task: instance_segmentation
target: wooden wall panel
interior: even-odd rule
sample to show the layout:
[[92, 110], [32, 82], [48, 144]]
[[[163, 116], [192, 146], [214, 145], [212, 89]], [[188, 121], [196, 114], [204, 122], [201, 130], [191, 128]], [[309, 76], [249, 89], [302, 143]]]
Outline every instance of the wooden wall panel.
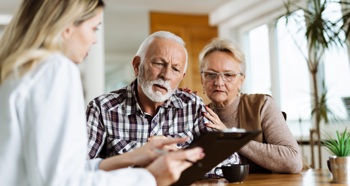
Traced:
[[169, 31], [179, 36], [185, 41], [188, 52], [189, 63], [185, 78], [181, 83], [179, 87], [184, 88], [188, 88], [193, 91], [197, 91], [199, 96], [202, 97], [205, 103], [209, 103], [207, 97], [202, 93], [203, 91], [200, 80], [199, 64], [198, 57], [200, 51], [212, 38], [217, 37], [217, 27], [209, 26], [208, 16], [204, 15], [194, 15], [172, 14], [155, 12], [151, 12], [150, 15], [150, 34], [156, 31], [163, 30]]

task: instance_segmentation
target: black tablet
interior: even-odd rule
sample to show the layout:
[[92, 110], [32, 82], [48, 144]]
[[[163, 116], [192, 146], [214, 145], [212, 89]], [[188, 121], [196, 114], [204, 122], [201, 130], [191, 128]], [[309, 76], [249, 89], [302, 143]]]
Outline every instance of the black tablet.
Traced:
[[213, 168], [227, 158], [261, 133], [260, 131], [248, 131], [241, 129], [233, 129], [235, 130], [218, 131], [208, 132], [198, 138], [190, 144], [189, 148], [197, 147], [198, 146], [202, 148], [206, 156], [201, 160], [194, 164], [190, 167], [183, 171], [178, 181], [171, 185], [174, 186], [188, 186], [202, 177]]

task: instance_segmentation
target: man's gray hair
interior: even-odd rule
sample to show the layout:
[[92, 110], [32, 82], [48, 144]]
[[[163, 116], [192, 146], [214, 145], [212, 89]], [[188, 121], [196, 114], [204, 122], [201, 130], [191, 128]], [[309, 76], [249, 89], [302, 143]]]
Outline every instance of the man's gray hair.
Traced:
[[188, 53], [185, 47], [185, 43], [182, 38], [170, 32], [166, 31], [157, 31], [148, 36], [142, 43], [139, 48], [136, 54], [137, 57], [138, 55], [141, 59], [141, 64], [142, 64], [146, 54], [151, 44], [154, 40], [156, 38], [160, 38], [169, 39], [173, 40], [183, 46], [185, 53], [186, 57], [186, 61], [184, 70], [184, 74], [186, 72], [188, 64]]

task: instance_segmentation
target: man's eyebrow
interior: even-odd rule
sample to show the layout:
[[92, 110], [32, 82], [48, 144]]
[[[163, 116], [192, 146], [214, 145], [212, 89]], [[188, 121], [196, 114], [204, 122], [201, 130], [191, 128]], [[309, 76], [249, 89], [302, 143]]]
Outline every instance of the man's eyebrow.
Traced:
[[159, 62], [160, 61], [164, 63], [168, 64], [171, 63], [162, 58], [159, 58]]
[[[169, 62], [163, 58], [159, 58], [154, 60], [156, 63], [157, 61], [160, 62], [164, 63], [164, 64], [168, 65], [171, 63]], [[174, 67], [174, 66], [179, 67], [181, 66], [180, 63], [172, 63], [171, 66]]]

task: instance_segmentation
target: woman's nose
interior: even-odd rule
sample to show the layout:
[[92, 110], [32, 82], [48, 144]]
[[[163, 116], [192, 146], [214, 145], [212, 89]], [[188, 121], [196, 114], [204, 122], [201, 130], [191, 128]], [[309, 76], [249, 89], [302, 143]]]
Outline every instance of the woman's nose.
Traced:
[[218, 74], [216, 78], [214, 80], [214, 84], [217, 85], [223, 85], [224, 83], [224, 77], [220, 74]]

